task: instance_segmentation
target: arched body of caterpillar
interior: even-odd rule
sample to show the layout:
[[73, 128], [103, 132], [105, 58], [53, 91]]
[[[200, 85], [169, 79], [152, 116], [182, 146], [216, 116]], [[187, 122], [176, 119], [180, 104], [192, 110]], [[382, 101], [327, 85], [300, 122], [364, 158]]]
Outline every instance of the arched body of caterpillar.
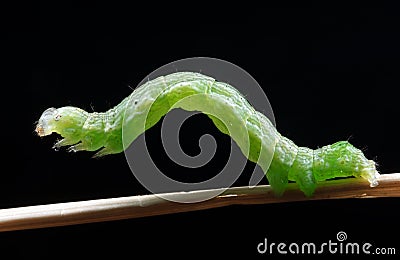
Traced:
[[[226, 83], [217, 81], [213, 78], [199, 73], [187, 72], [177, 72], [151, 80], [135, 89], [132, 94], [115, 107], [104, 113], [90, 113], [75, 107], [50, 108], [43, 112], [36, 127], [36, 131], [40, 137], [56, 132], [64, 138], [55, 144], [56, 148], [71, 145], [70, 151], [98, 151], [95, 156], [101, 156], [122, 152], [125, 146], [122, 139], [122, 125], [125, 124], [129, 133], [125, 139], [132, 142], [147, 129], [153, 126], [172, 108], [178, 107], [187, 110], [205, 112], [222, 133], [230, 134], [225, 123], [242, 122], [245, 127], [238, 127], [239, 134], [231, 135], [232, 138], [242, 150], [246, 150], [241, 134], [248, 136], [249, 148], [246, 154], [249, 161], [257, 162], [266, 174], [269, 183], [277, 195], [282, 195], [289, 181], [295, 181], [306, 196], [311, 196], [319, 182], [338, 177], [360, 177], [368, 180], [371, 187], [376, 186], [379, 175], [376, 169], [375, 162], [366, 158], [361, 150], [357, 149], [347, 141], [342, 141], [313, 150], [305, 147], [299, 147], [289, 139], [279, 134], [275, 127], [265, 115], [255, 110], [243, 96], [233, 87]], [[218, 114], [218, 118], [212, 115], [210, 109]], [[189, 97], [188, 102], [178, 102]], [[273, 158], [266, 163], [263, 158]]]

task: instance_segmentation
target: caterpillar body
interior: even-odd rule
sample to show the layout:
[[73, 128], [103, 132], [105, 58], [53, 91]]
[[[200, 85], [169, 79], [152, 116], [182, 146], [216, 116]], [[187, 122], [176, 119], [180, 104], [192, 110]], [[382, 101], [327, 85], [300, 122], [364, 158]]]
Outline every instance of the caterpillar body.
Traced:
[[[281, 135], [267, 117], [254, 109], [238, 90], [226, 83], [217, 81], [213, 78], [199, 73], [189, 72], [178, 72], [156, 78], [138, 87], [118, 105], [106, 112], [100, 113], [96, 112], [90, 113], [78, 108], [70, 106], [58, 108], [50, 108], [44, 111], [37, 124], [36, 131], [39, 136], [46, 136], [54, 132], [60, 134], [63, 138], [54, 145], [55, 149], [68, 145], [70, 151], [97, 151], [96, 156], [102, 156], [121, 152], [142, 133], [154, 125], [169, 111], [173, 108], [179, 108], [190, 111], [200, 111], [208, 115], [216, 126], [222, 133], [230, 135], [250, 161], [257, 163], [265, 173], [269, 183], [278, 196], [283, 194], [289, 181], [296, 182], [303, 193], [307, 196], [312, 196], [319, 182], [338, 177], [359, 177], [368, 180], [371, 187], [378, 185], [377, 181], [379, 174], [374, 161], [366, 158], [361, 150], [357, 149], [347, 141], [341, 141], [314, 150], [304, 147], [299, 147], [292, 141]], [[123, 125], [130, 131], [125, 131], [124, 142], [122, 139]], [[246, 147], [245, 138], [250, 146]], [[269, 157], [273, 160], [262, 159]]]

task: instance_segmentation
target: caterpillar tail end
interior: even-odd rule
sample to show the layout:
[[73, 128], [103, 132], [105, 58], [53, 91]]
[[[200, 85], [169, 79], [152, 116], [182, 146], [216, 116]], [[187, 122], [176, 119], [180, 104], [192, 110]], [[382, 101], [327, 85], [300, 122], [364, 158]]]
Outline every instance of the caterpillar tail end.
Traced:
[[370, 183], [370, 187], [375, 187], [379, 185], [379, 179], [380, 175], [376, 168], [376, 163], [372, 160], [368, 160], [368, 162], [367, 164], [361, 172], [359, 176], [365, 179]]

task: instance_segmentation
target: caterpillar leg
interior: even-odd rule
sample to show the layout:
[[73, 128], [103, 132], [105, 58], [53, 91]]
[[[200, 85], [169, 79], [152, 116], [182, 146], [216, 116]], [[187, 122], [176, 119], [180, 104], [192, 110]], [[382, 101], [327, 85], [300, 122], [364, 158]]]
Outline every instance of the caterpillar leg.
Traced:
[[282, 136], [279, 136], [279, 140], [275, 146], [274, 157], [269, 168], [267, 172], [267, 178], [269, 183], [277, 196], [282, 196], [288, 184], [289, 176], [289, 171], [291, 170], [298, 153], [298, 147], [290, 140]]
[[60, 148], [64, 146], [73, 145], [79, 142], [79, 139], [78, 141], [64, 138], [65, 139], [62, 139], [58, 141], [53, 145], [53, 149], [59, 150]]
[[273, 173], [273, 171], [268, 171], [267, 174], [267, 178], [269, 183], [273, 189], [275, 195], [279, 197], [283, 195], [284, 191], [285, 191], [288, 184], [288, 173], [286, 172], [278, 172]]
[[299, 149], [295, 160], [289, 172], [289, 179], [295, 181], [298, 185], [301, 191], [308, 197], [312, 196], [316, 188], [317, 184], [313, 171], [313, 150], [303, 147], [299, 147]]
[[112, 151], [114, 150], [107, 147], [106, 147], [104, 148], [103, 148], [94, 154], [92, 158], [96, 158], [104, 156], [109, 154], [113, 154], [116, 152]]
[[67, 151], [68, 149], [68, 152], [72, 152], [85, 151], [87, 150], [87, 148], [83, 143], [80, 143], [73, 145], [69, 147], [68, 147]]

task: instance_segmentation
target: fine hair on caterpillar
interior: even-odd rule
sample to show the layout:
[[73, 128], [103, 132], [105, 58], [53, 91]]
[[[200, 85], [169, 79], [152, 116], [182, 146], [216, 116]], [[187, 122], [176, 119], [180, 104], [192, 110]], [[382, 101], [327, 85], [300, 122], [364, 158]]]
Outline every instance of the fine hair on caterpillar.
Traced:
[[[378, 185], [377, 180], [379, 175], [375, 162], [366, 158], [361, 150], [355, 147], [348, 141], [339, 141], [331, 145], [326, 145], [314, 150], [304, 147], [299, 147], [292, 141], [281, 135], [268, 117], [253, 107], [247, 99], [249, 93], [243, 94], [236, 88], [241, 84], [230, 85], [211, 76], [214, 73], [208, 73], [204, 62], [216, 62], [223, 71], [227, 71], [227, 62], [216, 61], [215, 59], [198, 58], [184, 60], [159, 70], [159, 74], [147, 79], [119, 104], [107, 111], [89, 113], [79, 108], [70, 106], [58, 108], [50, 108], [43, 112], [36, 127], [38, 135], [45, 136], [55, 132], [64, 137], [53, 146], [57, 148], [69, 145], [69, 151], [97, 151], [95, 157], [124, 152], [131, 169], [142, 184], [154, 193], [167, 192], [173, 190], [186, 190], [202, 188], [212, 188], [219, 185], [231, 184], [237, 179], [238, 175], [232, 173], [237, 165], [209, 181], [197, 184], [182, 184], [150, 172], [150, 168], [154, 167], [142, 151], [148, 148], [144, 145], [138, 150], [141, 136], [174, 108], [203, 113], [209, 117], [219, 131], [230, 136], [238, 148], [236, 152], [244, 155], [246, 159], [259, 165], [277, 196], [282, 196], [289, 182], [296, 182], [300, 190], [307, 196], [312, 196], [319, 183], [337, 177], [349, 177], [364, 178], [370, 182], [371, 187]], [[184, 68], [200, 63], [203, 73], [187, 71], [173, 72], [180, 63]], [[244, 74], [236, 65], [229, 75]], [[135, 141], [135, 149], [129, 146]], [[241, 161], [238, 156], [232, 162]], [[194, 202], [189, 197], [185, 202]], [[139, 169], [135, 167], [140, 164], [144, 165]], [[247, 79], [252, 77], [247, 74]]]

